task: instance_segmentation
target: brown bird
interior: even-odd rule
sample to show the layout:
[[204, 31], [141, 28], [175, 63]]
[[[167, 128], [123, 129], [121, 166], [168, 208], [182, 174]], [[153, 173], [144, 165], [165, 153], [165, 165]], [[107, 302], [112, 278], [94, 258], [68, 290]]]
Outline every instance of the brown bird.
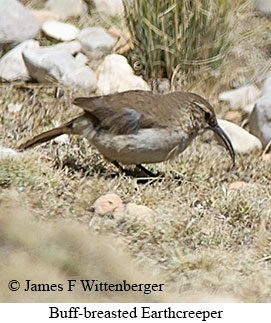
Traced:
[[209, 129], [213, 130], [222, 140], [230, 154], [234, 166], [235, 154], [231, 142], [225, 133], [219, 126], [212, 106], [203, 98], [193, 93], [185, 92], [176, 92], [163, 95], [148, 91], [132, 90], [103, 96], [91, 97], [79, 97], [72, 102], [84, 110], [83, 114], [63, 125], [45, 132], [22, 144], [19, 149], [25, 149], [47, 141], [63, 134], [74, 134], [83, 136], [108, 160], [124, 171], [119, 163], [126, 165], [134, 164], [149, 175], [154, 175], [140, 164], [145, 163], [156, 163], [172, 159], [185, 150], [195, 137]]

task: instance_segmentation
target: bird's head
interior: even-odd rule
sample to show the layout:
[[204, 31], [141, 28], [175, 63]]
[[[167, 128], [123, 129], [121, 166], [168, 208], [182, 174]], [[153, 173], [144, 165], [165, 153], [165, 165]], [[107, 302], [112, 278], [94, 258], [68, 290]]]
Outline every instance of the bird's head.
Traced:
[[235, 153], [231, 142], [229, 138], [223, 130], [218, 124], [216, 116], [213, 108], [206, 100], [196, 95], [195, 96], [192, 102], [193, 110], [193, 117], [194, 125], [198, 130], [198, 134], [200, 134], [207, 130], [212, 130], [222, 141], [225, 147], [229, 152], [232, 159], [233, 165], [234, 167], [235, 163]]

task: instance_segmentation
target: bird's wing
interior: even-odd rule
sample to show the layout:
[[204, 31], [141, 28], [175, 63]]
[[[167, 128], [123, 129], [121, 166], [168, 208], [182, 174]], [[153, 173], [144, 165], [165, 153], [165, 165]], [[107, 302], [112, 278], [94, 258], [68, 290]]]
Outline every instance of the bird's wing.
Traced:
[[85, 113], [99, 121], [95, 124], [102, 129], [104, 129], [113, 134], [127, 134], [136, 133], [141, 128], [146, 128], [151, 127], [155, 124], [153, 120], [147, 113], [143, 113], [144, 99], [148, 98], [152, 96], [152, 92], [142, 91], [128, 91], [126, 92], [116, 93], [111, 95], [96, 97], [83, 97], [77, 98], [72, 102], [76, 105], [84, 109]]

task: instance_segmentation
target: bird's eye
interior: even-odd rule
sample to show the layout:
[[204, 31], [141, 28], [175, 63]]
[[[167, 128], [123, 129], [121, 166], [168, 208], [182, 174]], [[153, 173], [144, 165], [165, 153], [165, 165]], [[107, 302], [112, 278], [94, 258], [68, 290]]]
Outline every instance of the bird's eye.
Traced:
[[208, 120], [211, 118], [211, 114], [209, 112], [205, 112], [205, 119]]

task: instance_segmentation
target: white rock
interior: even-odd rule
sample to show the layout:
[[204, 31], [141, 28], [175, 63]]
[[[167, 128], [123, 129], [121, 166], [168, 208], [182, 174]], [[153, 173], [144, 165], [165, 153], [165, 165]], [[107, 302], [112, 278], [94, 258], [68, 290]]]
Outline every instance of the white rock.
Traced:
[[0, 147], [0, 159], [11, 157], [17, 157], [21, 154], [12, 149], [1, 146]]
[[9, 103], [8, 106], [8, 112], [11, 113], [16, 113], [20, 111], [22, 107], [22, 103], [16, 102], [18, 103], [13, 104], [15, 103]]
[[52, 140], [54, 141], [54, 142], [58, 144], [68, 144], [70, 142], [69, 137], [67, 134], [63, 134], [63, 135], [58, 136]]
[[39, 26], [37, 22], [28, 9], [23, 6], [19, 1], [15, 0], [0, 0], [0, 48], [6, 44], [15, 45], [25, 40], [35, 38], [37, 35], [39, 30]]
[[94, 6], [95, 4], [96, 10], [97, 12], [102, 13], [108, 15], [123, 15], [124, 10], [122, 0], [93, 0]]
[[255, 6], [256, 10], [257, 10], [263, 13], [270, 14], [271, 12], [271, 0], [255, 0]]
[[112, 50], [116, 41], [116, 38], [115, 38], [108, 33], [104, 28], [100, 27], [91, 27], [81, 30], [77, 37], [77, 39], [81, 42], [83, 50], [86, 55], [92, 59], [97, 59], [105, 55], [110, 53]]
[[78, 61], [82, 63], [83, 64], [87, 64], [88, 62], [88, 57], [85, 55], [79, 52], [75, 57], [76, 61]]
[[75, 54], [80, 52], [82, 48], [82, 46], [80, 42], [76, 40], [72, 40], [74, 41], [71, 41], [59, 43], [55, 45], [50, 46], [46, 46], [46, 48], [56, 50], [64, 50], [68, 53], [73, 56]]
[[48, 0], [46, 3], [46, 8], [50, 9], [53, 12], [57, 14], [63, 19], [65, 19], [72, 16], [79, 16], [87, 12], [87, 7], [83, 0]]
[[262, 149], [262, 145], [259, 139], [252, 135], [248, 132], [242, 128], [235, 124], [226, 120], [218, 119], [218, 123], [219, 125], [225, 132], [228, 136], [232, 143], [234, 149], [236, 153], [249, 153], [249, 152]]
[[34, 9], [31, 9], [30, 11], [33, 16], [34, 16], [40, 27], [47, 21], [52, 20], [58, 20], [61, 18], [57, 14], [49, 10], [43, 9], [38, 10]]
[[25, 50], [22, 54], [30, 75], [39, 82], [44, 82], [57, 81], [72, 88], [79, 89], [84, 89], [92, 92], [96, 86], [96, 78], [94, 73], [89, 67], [78, 62], [74, 58], [74, 57], [63, 50], [55, 50], [45, 47], [41, 47], [33, 50]]
[[55, 39], [62, 41], [71, 41], [75, 39], [79, 33], [80, 30], [76, 27], [70, 24], [66, 23], [59, 22], [54, 20], [52, 20], [45, 22], [42, 26], [42, 31], [47, 35]]
[[259, 138], [263, 145], [264, 146], [266, 146], [271, 140], [271, 91], [260, 98], [258, 99], [252, 112], [249, 119], [249, 124], [250, 132]]
[[123, 56], [115, 54], [112, 54], [107, 56], [97, 70], [97, 94], [104, 95], [116, 92], [120, 92], [128, 90], [134, 90], [138, 89], [145, 90], [149, 90], [149, 85], [142, 78], [135, 75], [133, 69], [128, 63], [127, 59]]
[[31, 50], [39, 47], [39, 42], [32, 40], [26, 40], [5, 54], [0, 60], [0, 79], [11, 82], [17, 80], [27, 80], [31, 78], [26, 67], [22, 56], [22, 52], [27, 49]]
[[219, 100], [229, 102], [231, 106], [231, 108], [236, 108], [243, 107], [253, 102], [260, 96], [260, 92], [258, 88], [256, 86], [252, 85], [248, 85], [237, 89], [220, 93], [219, 96]]

